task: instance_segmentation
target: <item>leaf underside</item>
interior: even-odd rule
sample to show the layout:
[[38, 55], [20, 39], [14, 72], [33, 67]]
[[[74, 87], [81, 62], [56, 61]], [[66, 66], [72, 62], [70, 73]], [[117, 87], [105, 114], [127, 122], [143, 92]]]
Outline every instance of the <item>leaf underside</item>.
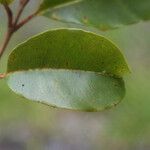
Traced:
[[126, 25], [136, 23], [143, 20], [149, 20], [150, 18], [150, 0], [113, 0], [109, 1], [105, 0], [83, 0], [82, 2], [67, 6], [46, 11], [43, 15], [50, 18], [61, 21], [66, 22], [70, 22], [79, 24], [83, 24], [88, 26], [92, 26], [104, 31], [110, 29], [119, 27], [123, 25]]
[[118, 104], [125, 94], [124, 83], [122, 79], [114, 78], [106, 76], [91, 72], [77, 71], [46, 69], [48, 70], [38, 70], [28, 71], [16, 72], [10, 75], [8, 79], [8, 84], [11, 89], [15, 92], [29, 99], [47, 104], [56, 107], [85, 111], [100, 111]]

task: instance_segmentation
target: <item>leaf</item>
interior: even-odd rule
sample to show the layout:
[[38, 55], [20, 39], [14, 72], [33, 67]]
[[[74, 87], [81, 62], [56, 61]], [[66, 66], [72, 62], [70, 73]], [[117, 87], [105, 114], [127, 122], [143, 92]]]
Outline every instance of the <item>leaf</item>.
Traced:
[[118, 48], [110, 41], [102, 36], [97, 35], [91, 32], [75, 29], [57, 29], [55, 30], [51, 30], [34, 37], [22, 44], [15, 48], [13, 52], [10, 55], [8, 61], [8, 67], [7, 69], [8, 73], [11, 72], [31, 69], [48, 68], [80, 70], [88, 71], [101, 72], [109, 74], [118, 76], [122, 76], [127, 73], [129, 73], [129, 69], [127, 65], [123, 56]]
[[105, 0], [83, 0], [82, 2], [67, 6], [46, 11], [43, 15], [50, 18], [61, 21], [65, 22], [69, 22], [86, 25], [88, 26], [92, 26], [104, 31], [110, 29], [119, 27], [123, 25], [126, 25], [136, 23], [140, 21], [150, 20], [150, 0], [113, 0], [109, 1]]
[[13, 2], [15, 0], [0, 0], [0, 3], [3, 4], [9, 4]]
[[123, 80], [102, 75], [92, 72], [77, 71], [73, 71], [57, 69], [46, 69], [44, 70], [25, 71], [19, 72], [15, 72], [10, 75], [8, 79], [8, 84], [11, 89], [15, 92], [29, 99], [47, 104], [52, 106], [76, 110], [89, 111], [100, 111], [114, 106], [119, 103], [122, 98], [123, 98], [125, 93], [124, 84]]
[[43, 0], [43, 1], [40, 6], [39, 11], [41, 11], [45, 10], [49, 8], [58, 7], [58, 6], [66, 4], [66, 3], [69, 4], [73, 2], [77, 2], [82, 0]]
[[11, 89], [18, 94], [23, 96], [28, 99], [41, 102], [50, 105], [63, 108], [79, 110], [86, 111], [97, 111], [105, 109], [113, 106], [119, 103], [124, 96], [125, 92], [124, 83], [121, 78], [124, 74], [129, 72], [128, 67], [119, 49], [115, 45], [105, 38], [90, 32], [74, 29], [59, 29], [55, 30], [51, 30], [34, 37], [18, 46], [13, 50], [9, 57], [7, 71], [8, 75], [8, 84]]

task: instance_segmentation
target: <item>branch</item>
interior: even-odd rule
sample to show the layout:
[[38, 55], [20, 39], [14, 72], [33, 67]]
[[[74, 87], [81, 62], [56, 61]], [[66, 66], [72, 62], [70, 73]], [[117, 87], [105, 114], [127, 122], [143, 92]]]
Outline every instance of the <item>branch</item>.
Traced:
[[8, 27], [7, 31], [8, 30], [5, 37], [4, 41], [1, 47], [0, 48], [0, 59], [3, 54], [13, 34], [25, 24], [28, 22], [38, 14], [38, 11], [37, 11], [31, 15], [27, 17], [27, 18], [23, 20], [19, 23], [18, 22], [25, 7], [30, 0], [20, 0], [20, 8], [15, 19], [14, 24], [13, 21], [13, 15], [12, 11], [7, 3], [3, 4], [4, 7], [7, 14], [8, 22]]
[[0, 59], [3, 54], [8, 44], [13, 33], [11, 29], [12, 28], [8, 29], [8, 30], [5, 37], [4, 43], [3, 43], [1, 48], [0, 49]]
[[7, 4], [3, 4], [4, 7], [7, 14], [8, 20], [8, 27], [9, 29], [12, 25], [13, 19], [13, 15], [12, 11], [8, 5]]
[[14, 25], [15, 27], [18, 22], [23, 11], [26, 5], [28, 4], [29, 0], [21, 0], [20, 3], [20, 7], [15, 19]]
[[[26, 18], [19, 23], [18, 22], [25, 7], [30, 0], [20, 0], [20, 7], [16, 16], [14, 23], [13, 22], [13, 14], [11, 9], [7, 3], [3, 4], [4, 7], [7, 14], [8, 22], [8, 27], [6, 35], [4, 41], [2, 45], [2, 47], [0, 47], [0, 58], [1, 58], [11, 38], [14, 33], [19, 29], [33, 18], [40, 12], [38, 11], [37, 11]], [[4, 76], [0, 74], [0, 78], [1, 78]]]
[[4, 7], [7, 14], [8, 22], [8, 29], [7, 30], [9, 31], [7, 31], [5, 39], [2, 45], [2, 47], [0, 47], [0, 58], [2, 56], [8, 44], [13, 33], [12, 27], [13, 25], [12, 24], [13, 20], [13, 16], [12, 11], [8, 5], [7, 4], [3, 4]]
[[27, 23], [36, 16], [38, 16], [36, 15], [40, 12], [37, 11], [36, 12], [32, 14], [23, 20], [15, 26], [15, 31], [16, 31], [26, 24]]

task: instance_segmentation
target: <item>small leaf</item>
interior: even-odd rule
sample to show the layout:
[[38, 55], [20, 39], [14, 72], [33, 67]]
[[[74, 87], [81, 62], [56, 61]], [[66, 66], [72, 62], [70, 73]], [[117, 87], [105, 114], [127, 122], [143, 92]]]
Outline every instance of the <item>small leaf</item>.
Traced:
[[75, 29], [58, 29], [56, 30], [51, 30], [34, 37], [22, 44], [15, 48], [9, 57], [8, 64], [8, 69], [7, 67], [8, 72], [12, 72], [16, 71], [32, 69], [46, 68], [50, 68], [79, 70], [99, 72], [104, 72], [108, 74], [119, 76], [122, 76], [130, 71], [123, 56], [118, 48], [111, 42], [107, 39], [102, 36], [97, 35], [91, 32]]
[[0, 3], [3, 4], [9, 4], [13, 2], [15, 0], [0, 0]]
[[52, 18], [56, 20], [67, 22], [69, 22], [86, 25], [88, 26], [92, 26], [104, 31], [110, 29], [119, 27], [123, 25], [126, 25], [136, 23], [142, 20], [149, 20], [150, 18], [150, 0], [109, 0], [111, 1], [105, 0], [83, 0], [82, 2], [67, 6], [62, 7], [47, 11], [43, 15], [47, 17]]
[[49, 8], [57, 7], [61, 5], [63, 5], [67, 3], [67, 4], [72, 2], [76, 2], [80, 0], [43, 0], [43, 1], [40, 6], [39, 11], [41, 11], [45, 10]]
[[123, 80], [106, 76], [91, 72], [77, 71], [60, 70], [51, 69], [46, 70], [39, 70], [29, 71], [15, 72], [10, 75], [8, 80], [8, 84], [11, 89], [15, 92], [29, 99], [47, 104], [55, 107], [59, 107], [69, 109], [87, 111], [100, 111], [113, 106], [119, 103], [122, 98], [123, 98], [125, 93], [124, 84]]
[[13, 50], [9, 57], [7, 71], [8, 75], [8, 84], [11, 89], [18, 94], [20, 94], [28, 99], [41, 102], [50, 105], [63, 108], [79, 110], [86, 111], [97, 111], [105, 109], [113, 106], [121, 101], [124, 96], [125, 92], [124, 83], [121, 78], [124, 74], [129, 72], [128, 67], [119, 49], [115, 45], [105, 38], [90, 32], [74, 29], [59, 29], [55, 30], [51, 30], [34, 37], [18, 46]]

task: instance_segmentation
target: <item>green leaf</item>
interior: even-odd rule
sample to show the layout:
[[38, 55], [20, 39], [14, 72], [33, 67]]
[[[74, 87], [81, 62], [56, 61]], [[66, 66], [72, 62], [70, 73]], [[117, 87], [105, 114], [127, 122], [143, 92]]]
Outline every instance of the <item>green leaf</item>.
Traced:
[[83, 0], [82, 2], [67, 6], [50, 10], [44, 13], [43, 15], [50, 18], [61, 21], [87, 25], [88, 26], [92, 26], [105, 31], [106, 30], [119, 27], [123, 25], [126, 25], [136, 23], [140, 21], [150, 20], [150, 0], [109, 0], [111, 1], [103, 0]]
[[39, 11], [41, 11], [45, 10], [49, 8], [54, 8], [55, 7], [62, 6], [63, 4], [63, 7], [65, 3], [65, 5], [68, 4], [69, 4], [73, 2], [82, 1], [80, 0], [43, 0], [43, 1], [40, 6]]
[[87, 111], [97, 111], [105, 109], [111, 107], [120, 102], [120, 101], [124, 96], [125, 92], [124, 83], [121, 78], [124, 74], [129, 72], [128, 67], [119, 49], [115, 45], [105, 38], [90, 32], [74, 29], [59, 29], [55, 30], [51, 30], [34, 37], [18, 46], [13, 50], [9, 57], [7, 70], [8, 76], [8, 84], [11, 89], [15, 92], [27, 98], [32, 100], [41, 102], [50, 105], [63, 108]]
[[3, 4], [9, 4], [13, 2], [15, 0], [0, 0], [0, 3]]
[[57, 29], [55, 30], [51, 30], [34, 37], [22, 44], [16, 47], [9, 57], [8, 62], [8, 67], [7, 69], [8, 73], [16, 71], [32, 69], [47, 68], [65, 69], [80, 70], [88, 71], [101, 72], [109, 74], [118, 76], [122, 76], [130, 71], [127, 65], [123, 56], [118, 48], [110, 41], [102, 36], [97, 35], [94, 33], [76, 29]]
[[108, 76], [106, 76], [92, 72], [77, 71], [73, 71], [57, 69], [46, 69], [44, 70], [25, 71], [19, 72], [15, 72], [11, 74], [8, 79], [8, 84], [11, 89], [15, 92], [29, 99], [50, 105], [55, 107], [59, 107], [69, 109], [87, 111], [100, 111], [114, 106], [119, 103], [124, 96], [125, 92], [124, 83], [122, 79], [113, 78]]

